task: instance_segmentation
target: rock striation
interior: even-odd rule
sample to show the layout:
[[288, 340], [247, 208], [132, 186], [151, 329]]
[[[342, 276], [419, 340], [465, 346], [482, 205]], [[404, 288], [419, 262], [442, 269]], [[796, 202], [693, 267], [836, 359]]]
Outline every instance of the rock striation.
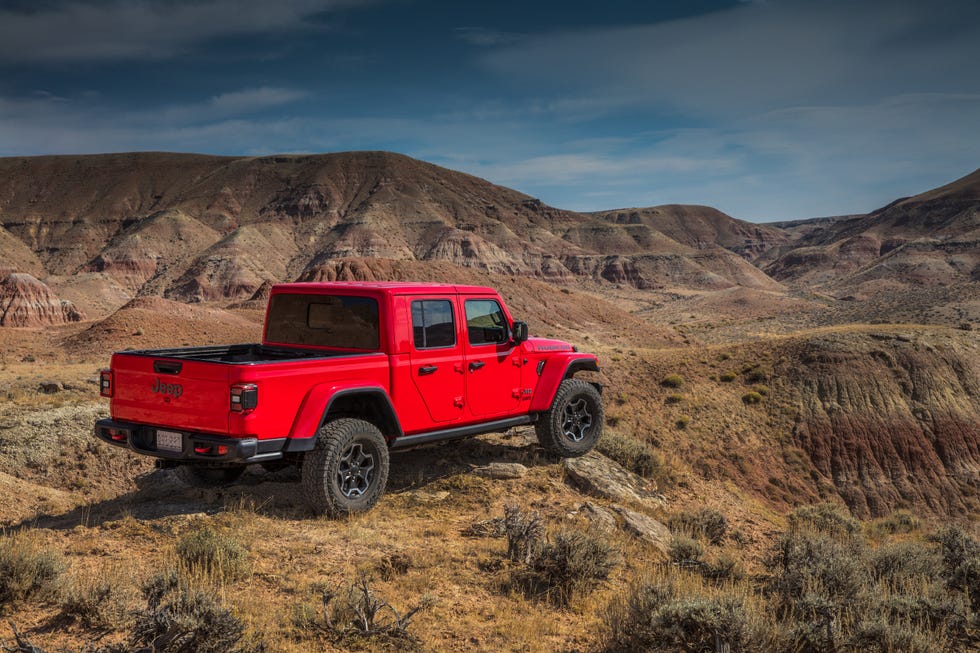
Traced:
[[0, 282], [0, 326], [15, 327], [36, 327], [63, 324], [82, 320], [84, 316], [71, 302], [58, 298], [48, 286], [30, 274], [24, 273], [9, 273]]

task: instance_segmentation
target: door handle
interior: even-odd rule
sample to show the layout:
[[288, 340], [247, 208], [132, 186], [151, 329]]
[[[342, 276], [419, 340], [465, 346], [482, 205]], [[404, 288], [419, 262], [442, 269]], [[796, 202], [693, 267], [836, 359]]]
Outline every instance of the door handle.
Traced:
[[479, 369], [485, 366], [485, 361], [474, 361], [469, 363], [469, 369], [471, 372]]
[[436, 366], [424, 366], [417, 369], [420, 376], [423, 375], [427, 375], [432, 374], [437, 371], [438, 367]]

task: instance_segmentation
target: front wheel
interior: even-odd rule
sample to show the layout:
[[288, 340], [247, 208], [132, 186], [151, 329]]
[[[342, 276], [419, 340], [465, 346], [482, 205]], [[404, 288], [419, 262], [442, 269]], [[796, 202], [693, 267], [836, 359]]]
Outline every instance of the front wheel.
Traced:
[[596, 387], [589, 383], [578, 379], [565, 379], [559, 386], [549, 410], [543, 413], [535, 426], [539, 442], [545, 449], [562, 457], [575, 457], [582, 456], [593, 448], [600, 438], [603, 426], [604, 414], [600, 395]]
[[364, 420], [349, 418], [340, 418], [325, 424], [318, 433], [314, 450], [305, 454], [302, 466], [302, 480], [306, 497], [312, 508], [319, 514], [334, 517], [366, 512], [376, 504], [385, 489], [389, 466], [389, 452], [384, 437], [376, 426]]

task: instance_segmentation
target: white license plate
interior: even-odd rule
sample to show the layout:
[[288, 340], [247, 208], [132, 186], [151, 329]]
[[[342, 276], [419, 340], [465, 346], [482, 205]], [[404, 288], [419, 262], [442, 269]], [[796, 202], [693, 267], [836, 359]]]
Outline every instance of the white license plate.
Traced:
[[178, 432], [167, 431], [163, 430], [156, 430], [156, 448], [159, 450], [178, 453], [182, 452], [182, 434]]

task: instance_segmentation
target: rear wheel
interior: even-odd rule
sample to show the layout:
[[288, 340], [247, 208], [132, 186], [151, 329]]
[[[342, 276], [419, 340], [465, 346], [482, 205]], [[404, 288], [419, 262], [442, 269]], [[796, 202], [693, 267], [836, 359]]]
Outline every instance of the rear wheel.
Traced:
[[311, 506], [317, 513], [332, 517], [365, 512], [375, 505], [384, 491], [388, 477], [389, 455], [387, 444], [379, 429], [367, 421], [350, 418], [340, 418], [325, 424], [318, 433], [315, 449], [305, 455], [302, 466], [302, 480], [306, 497]]
[[192, 487], [207, 488], [218, 487], [231, 484], [238, 480], [245, 471], [245, 466], [211, 467], [204, 465], [184, 464], [177, 468], [177, 475], [181, 480]]
[[548, 450], [562, 457], [575, 457], [584, 455], [594, 447], [602, 433], [604, 414], [599, 392], [592, 384], [578, 379], [565, 379], [559, 386], [549, 410], [542, 414], [535, 426], [539, 443]]

